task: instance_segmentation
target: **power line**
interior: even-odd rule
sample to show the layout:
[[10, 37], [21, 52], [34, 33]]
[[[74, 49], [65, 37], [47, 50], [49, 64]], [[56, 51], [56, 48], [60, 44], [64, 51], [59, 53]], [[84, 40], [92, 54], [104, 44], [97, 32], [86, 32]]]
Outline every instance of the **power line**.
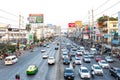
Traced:
[[0, 9], [0, 11], [8, 14], [13, 16], [18, 17], [18, 16], [12, 13], [6, 11], [2, 9]]
[[111, 0], [108, 0], [106, 1], [95, 9], [94, 11], [98, 10], [100, 8], [104, 6], [102, 5], [104, 5], [110, 1]]
[[19, 22], [16, 20], [12, 19], [1, 16], [0, 17], [7, 20], [12, 21]]
[[107, 11], [120, 3], [120, 1], [118, 1], [118, 2], [114, 4], [108, 8], [99, 13], [94, 16], [96, 16], [106, 11]]

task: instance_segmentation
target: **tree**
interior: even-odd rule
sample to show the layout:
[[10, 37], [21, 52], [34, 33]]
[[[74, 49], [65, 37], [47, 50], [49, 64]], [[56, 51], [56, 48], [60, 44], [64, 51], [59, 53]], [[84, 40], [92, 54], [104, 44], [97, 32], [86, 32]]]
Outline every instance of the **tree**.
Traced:
[[118, 17], [114, 18], [115, 17], [103, 16], [97, 19], [98, 23], [100, 22], [104, 23], [103, 22], [110, 20], [108, 21], [117, 21], [118, 19]]
[[29, 33], [31, 30], [31, 24], [26, 24], [26, 29]]

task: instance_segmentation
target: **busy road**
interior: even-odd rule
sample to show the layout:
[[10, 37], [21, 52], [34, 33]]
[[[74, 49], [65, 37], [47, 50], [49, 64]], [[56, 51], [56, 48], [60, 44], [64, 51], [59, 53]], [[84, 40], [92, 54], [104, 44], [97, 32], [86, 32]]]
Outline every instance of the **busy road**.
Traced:
[[[51, 46], [50, 48], [44, 47], [42, 47], [34, 48], [34, 51], [33, 52], [29, 51], [28, 51], [20, 56], [18, 59], [18, 62], [17, 63], [12, 65], [7, 65], [7, 67], [4, 63], [4, 61], [1, 61], [0, 66], [0, 80], [15, 80], [15, 75], [18, 74], [20, 75], [20, 79], [23, 80], [41, 80], [39, 79], [44, 80], [55, 80], [56, 76], [57, 76], [57, 72], [56, 71], [57, 66], [58, 52], [59, 54], [58, 50], [53, 49], [55, 48], [54, 43], [50, 43], [49, 46]], [[30, 65], [33, 64], [37, 66], [38, 66], [38, 71], [36, 75], [30, 75], [32, 76], [26, 75], [26, 71], [28, 66]], [[48, 56], [54, 56], [56, 58], [56, 62], [55, 65], [50, 65], [49, 67], [47, 60], [48, 59], [44, 59], [42, 58], [43, 54], [44, 54], [47, 53], [50, 55]], [[44, 49], [47, 51], [43, 53], [41, 53], [41, 51], [42, 49]]]
[[[0, 61], [0, 80], [15, 80], [15, 75], [18, 74], [20, 75], [20, 80], [65, 80], [64, 77], [64, 69], [68, 67], [71, 67], [73, 62], [74, 62], [75, 58], [76, 57], [72, 57], [72, 62], [71, 60], [69, 65], [67, 65], [63, 64], [62, 53], [62, 49], [67, 49], [66, 46], [67, 43], [73, 44], [77, 46], [78, 47], [80, 47], [81, 46], [74, 43], [70, 40], [64, 37], [60, 38], [62, 39], [58, 38], [58, 39], [56, 38], [53, 42], [49, 42], [48, 47], [47, 46], [43, 47], [35, 47], [33, 52], [32, 52], [29, 50], [27, 51], [19, 57], [18, 58], [18, 62], [12, 65], [6, 65], [4, 64], [4, 60], [2, 61]], [[75, 68], [72, 67], [74, 71], [75, 75], [74, 80], [82, 80], [79, 74], [79, 69], [82, 65], [83, 66], [87, 67], [90, 72], [92, 64], [98, 64], [95, 59], [96, 55], [95, 54], [94, 58], [91, 58], [91, 62], [89, 63], [87, 63], [82, 60], [82, 64], [80, 65], [78, 65], [76, 64]], [[110, 75], [109, 68], [107, 69], [103, 69], [103, 75], [101, 76], [95, 75], [93, 79], [91, 76], [90, 80], [112, 80], [116, 79], [112, 76]], [[28, 75], [27, 76], [26, 71], [29, 65], [36, 65], [38, 68], [38, 72], [34, 75]], [[43, 59], [43, 55], [47, 53], [49, 58], [51, 56], [55, 58], [55, 64], [51, 65], [48, 64], [48, 59]], [[109, 63], [110, 66], [114, 66], [117, 65], [117, 67], [120, 67], [118, 63], [118, 61], [116, 61], [112, 63]], [[103, 58], [104, 60], [106, 55], [99, 55]], [[41, 52], [41, 50], [45, 50], [45, 52]], [[57, 47], [58, 47], [58, 50], [54, 49]], [[58, 42], [61, 45], [57, 45]], [[84, 56], [80, 56], [81, 58]]]

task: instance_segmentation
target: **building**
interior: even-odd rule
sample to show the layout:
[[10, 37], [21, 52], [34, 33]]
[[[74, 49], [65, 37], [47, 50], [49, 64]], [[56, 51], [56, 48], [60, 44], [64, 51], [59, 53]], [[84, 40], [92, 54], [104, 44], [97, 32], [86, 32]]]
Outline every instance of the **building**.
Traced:
[[12, 42], [17, 43], [18, 42], [22, 43], [26, 43], [26, 41], [28, 38], [28, 33], [27, 35], [28, 32], [24, 29], [20, 29], [19, 31], [19, 28], [15, 28], [9, 27], [9, 26], [4, 24], [0, 24], [0, 42], [3, 43]]
[[116, 32], [118, 32], [118, 21], [105, 21], [103, 24], [103, 26], [99, 27], [101, 34], [101, 40], [106, 43], [111, 43], [112, 38], [113, 39], [115, 31]]

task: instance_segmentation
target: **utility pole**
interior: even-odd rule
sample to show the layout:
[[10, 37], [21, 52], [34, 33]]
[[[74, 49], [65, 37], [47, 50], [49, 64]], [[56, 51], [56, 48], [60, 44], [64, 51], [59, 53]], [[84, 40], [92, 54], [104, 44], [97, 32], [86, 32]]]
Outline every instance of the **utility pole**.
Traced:
[[94, 12], [92, 8], [92, 25], [93, 33], [94, 37], [93, 35], [93, 40], [94, 42], [95, 38], [96, 33], [95, 35], [94, 23]]

